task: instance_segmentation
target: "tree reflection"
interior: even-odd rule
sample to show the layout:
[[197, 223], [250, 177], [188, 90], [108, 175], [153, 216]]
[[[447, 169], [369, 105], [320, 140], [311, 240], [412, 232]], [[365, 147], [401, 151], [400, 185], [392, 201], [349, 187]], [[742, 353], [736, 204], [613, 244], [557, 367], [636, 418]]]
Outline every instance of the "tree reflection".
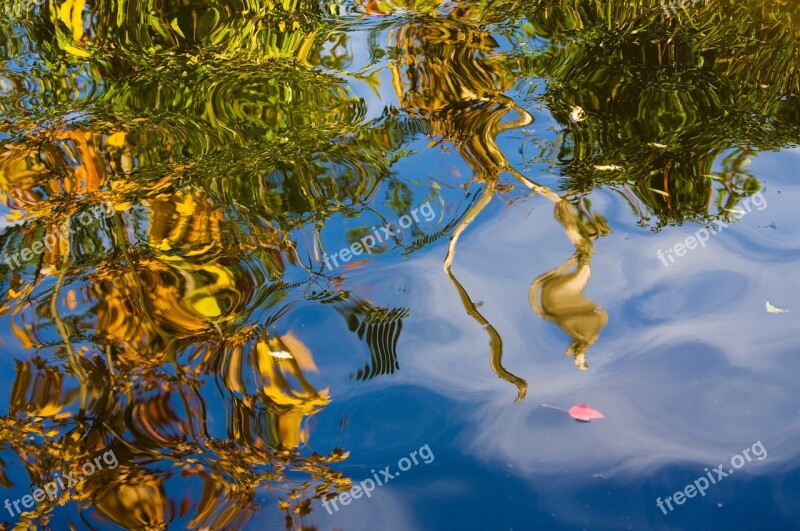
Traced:
[[[545, 311], [536, 304], [532, 286], [532, 306], [541, 317], [557, 322], [575, 341], [568, 350], [580, 368], [586, 369], [585, 352], [596, 340], [606, 320], [605, 312], [597, 313], [593, 304], [589, 316], [578, 301], [589, 278], [589, 263], [593, 250], [592, 240], [579, 233], [579, 222], [572, 205], [549, 189], [536, 183], [511, 166], [497, 143], [497, 136], [504, 131], [529, 125], [534, 118], [504, 94], [516, 78], [517, 62], [497, 52], [498, 43], [469, 18], [483, 19], [472, 10], [442, 18], [419, 17], [397, 31], [396, 43], [401, 58], [393, 68], [396, 89], [406, 111], [422, 118], [429, 124], [430, 134], [452, 143], [474, 172], [473, 178], [485, 186], [452, 234], [443, 268], [456, 288], [467, 313], [487, 331], [490, 341], [490, 364], [496, 375], [518, 387], [517, 400], [523, 400], [528, 383], [502, 366], [502, 339], [496, 329], [480, 312], [464, 287], [451, 270], [459, 237], [491, 201], [495, 194], [501, 172], [509, 172], [523, 185], [554, 203], [556, 216], [577, 249], [575, 256], [558, 269], [538, 279], [533, 286], [542, 285]], [[580, 264], [577, 279], [562, 274], [576, 259]], [[516, 118], [504, 121], [513, 110]]]
[[[682, 223], [724, 219], [761, 186], [747, 164], [758, 152], [799, 142], [798, 7], [774, 0], [756, 4], [705, 4], [667, 20], [654, 2], [535, 1], [461, 2], [378, 0], [358, 2], [359, 19], [335, 2], [224, 0], [116, 2], [57, 0], [26, 13], [13, 9], [0, 13], [0, 70], [0, 202], [5, 220], [0, 241], [4, 261], [0, 310], [10, 351], [17, 353], [7, 415], [0, 417], [0, 484], [14, 488], [9, 467], [19, 466], [34, 485], [106, 448], [115, 450], [120, 468], [92, 476], [67, 497], [38, 506], [20, 520], [25, 525], [48, 525], [58, 502], [71, 501], [79, 516], [131, 528], [161, 528], [176, 521], [193, 528], [243, 528], [268, 493], [290, 527], [311, 526], [312, 500], [329, 497], [350, 484], [332, 465], [348, 457], [344, 448], [311, 451], [310, 421], [330, 404], [329, 374], [319, 374], [311, 350], [285, 318], [301, 304], [343, 316], [348, 330], [362, 342], [364, 359], [351, 369], [356, 382], [389, 377], [402, 368], [399, 337], [413, 309], [354, 296], [346, 268], [329, 276], [321, 264], [326, 232], [343, 220], [358, 219], [357, 233], [432, 194], [435, 188], [393, 168], [421, 135], [453, 148], [472, 170], [477, 195], [454, 192], [448, 197], [467, 204], [429, 234], [419, 231], [387, 244], [409, 253], [448, 236], [444, 270], [469, 314], [489, 335], [491, 369], [524, 397], [529, 383], [503, 365], [502, 339], [452, 270], [460, 237], [513, 178], [520, 188], [552, 203], [556, 221], [546, 228], [569, 239], [576, 251], [551, 272], [536, 272], [529, 294], [532, 310], [570, 336], [567, 353], [582, 370], [608, 319], [604, 309], [586, 298], [595, 239], [610, 231], [601, 213], [591, 211], [587, 196], [600, 187], [611, 187], [627, 198], [641, 225], [659, 230]], [[526, 162], [560, 174], [560, 189], [554, 191], [529, 177]], [[527, 127], [521, 162], [511, 163], [505, 138]], [[554, 118], [555, 132], [534, 124], [534, 104]], [[358, 94], [376, 94], [378, 106]], [[55, 243], [25, 253], [43, 240]]]

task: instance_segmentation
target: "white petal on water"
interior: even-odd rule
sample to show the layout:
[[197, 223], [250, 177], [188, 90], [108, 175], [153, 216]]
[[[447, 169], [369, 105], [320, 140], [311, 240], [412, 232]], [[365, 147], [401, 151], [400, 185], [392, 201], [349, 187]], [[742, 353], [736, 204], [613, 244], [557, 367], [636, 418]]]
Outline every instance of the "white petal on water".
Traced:
[[743, 216], [747, 214], [745, 211], [738, 209], [734, 209], [736, 208], [732, 209], [723, 209], [726, 211], [735, 214]]
[[772, 305], [767, 301], [766, 304], [766, 311], [770, 313], [784, 313], [790, 311], [788, 310], [776, 307]]

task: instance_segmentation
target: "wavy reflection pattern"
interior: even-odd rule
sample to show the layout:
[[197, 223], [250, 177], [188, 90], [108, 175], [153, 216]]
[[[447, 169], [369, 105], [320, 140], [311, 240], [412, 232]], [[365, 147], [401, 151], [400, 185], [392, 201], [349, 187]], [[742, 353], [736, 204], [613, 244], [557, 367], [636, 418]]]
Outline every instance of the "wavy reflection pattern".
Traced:
[[[734, 219], [741, 200], [761, 190], [747, 163], [756, 152], [799, 143], [798, 7], [775, 1], [733, 4], [724, 10], [705, 3], [688, 16], [665, 19], [654, 2], [461, 2], [369, 0], [353, 7], [334, 2], [238, 0], [136, 1], [57, 0], [25, 12], [13, 8], [0, 13], [0, 188], [2, 297], [0, 303], [9, 409], [0, 419], [0, 483], [16, 492], [111, 448], [120, 467], [93, 475], [60, 499], [43, 502], [19, 518], [19, 526], [62, 524], [62, 510], [72, 526], [110, 524], [132, 529], [192, 528], [241, 529], [260, 511], [283, 519], [287, 528], [313, 528], [312, 504], [348, 488], [351, 481], [335, 468], [349, 453], [324, 440], [311, 447], [313, 420], [329, 407], [336, 373], [317, 369], [330, 357], [288, 319], [301, 307], [340, 317], [361, 348], [348, 372], [353, 382], [386, 382], [406, 366], [399, 338], [414, 309], [358, 295], [352, 271], [379, 267], [393, 251], [409, 254], [448, 236], [443, 268], [468, 314], [488, 335], [490, 368], [524, 399], [529, 382], [503, 364], [503, 339], [454, 272], [459, 238], [497, 196], [512, 191], [552, 203], [554, 239], [567, 238], [576, 251], [550, 272], [536, 271], [528, 295], [533, 312], [562, 329], [570, 340], [566, 352], [582, 370], [608, 319], [604, 308], [586, 297], [595, 240], [610, 230], [587, 196], [602, 186], [624, 195], [641, 226], [665, 231], [674, 224]], [[435, 226], [393, 239], [369, 258], [330, 274], [321, 264], [326, 249], [371, 229], [436, 196], [449, 205]], [[473, 170], [470, 182], [441, 183], [397, 170], [421, 137], [454, 151]], [[561, 178], [554, 190], [527, 176], [531, 167], [545, 168]], [[533, 122], [544, 111], [553, 118], [554, 132]], [[516, 154], [506, 141], [524, 132]]]

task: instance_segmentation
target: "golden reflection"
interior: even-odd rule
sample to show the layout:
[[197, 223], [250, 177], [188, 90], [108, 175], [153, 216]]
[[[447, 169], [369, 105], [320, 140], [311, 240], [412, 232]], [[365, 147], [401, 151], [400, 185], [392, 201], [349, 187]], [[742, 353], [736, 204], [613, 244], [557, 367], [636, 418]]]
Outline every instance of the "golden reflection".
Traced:
[[[58, 503], [90, 501], [104, 519], [127, 528], [162, 528], [177, 518], [187, 518], [204, 528], [242, 527], [259, 508], [254, 502], [257, 491], [267, 489], [289, 522], [301, 522], [311, 511], [311, 501], [348, 487], [349, 480], [329, 466], [347, 457], [347, 452], [337, 448], [327, 456], [304, 450], [309, 440], [308, 419], [330, 403], [328, 389], [317, 390], [306, 375], [318, 371], [311, 352], [296, 335], [271, 333], [258, 326], [242, 324], [248, 301], [270, 298], [270, 280], [265, 276], [266, 290], [253, 281], [264, 273], [221, 259], [251, 252], [263, 253], [268, 275], [283, 271], [283, 256], [294, 250], [280, 234], [266, 226], [231, 242], [229, 222], [203, 193], [177, 192], [171, 195], [157, 194], [139, 208], [111, 215], [105, 229], [113, 250], [77, 277], [74, 262], [85, 260], [88, 248], [78, 232], [61, 243], [66, 253], [51, 263], [56, 285], [44, 292], [24, 280], [4, 306], [4, 312], [11, 310], [12, 325], [21, 343], [44, 354], [52, 351], [42, 339], [54, 330], [59, 340], [51, 362], [39, 358], [17, 363], [8, 416], [0, 418], [0, 441], [21, 458], [33, 484], [46, 484], [57, 470], [88, 459], [105, 448], [113, 448], [121, 463], [118, 470], [85, 480], [74, 493], [38, 505], [35, 510], [20, 517], [21, 526], [47, 520]], [[167, 495], [166, 483], [178, 470], [184, 481], [195, 481], [202, 487], [178, 503]], [[147, 215], [142, 246], [131, 243], [138, 211]], [[211, 391], [216, 381], [225, 395], [213, 400]]]
[[[198, 275], [195, 280], [189, 272], [172, 267], [159, 261], [128, 254], [137, 261], [128, 269], [121, 270], [102, 264], [96, 274], [92, 275], [94, 295], [97, 299], [97, 336], [115, 346], [118, 356], [115, 362], [127, 367], [129, 363], [149, 363], [160, 365], [169, 359], [176, 351], [178, 340], [208, 333], [214, 328], [209, 320], [208, 307], [218, 308], [216, 299], [198, 307], [186, 293], [186, 285], [193, 286], [196, 281], [202, 281], [203, 277]], [[137, 301], [135, 307], [131, 301]]]
[[[310, 351], [289, 332], [285, 336], [265, 334], [242, 345], [234, 344], [220, 354], [223, 373], [228, 389], [244, 396], [237, 419], [260, 423], [258, 429], [266, 429], [259, 436], [262, 444], [276, 444], [288, 448], [296, 448], [308, 441], [308, 431], [303, 425], [306, 419], [326, 406], [329, 401], [328, 389], [316, 390], [305, 377], [304, 371], [317, 371]], [[256, 418], [262, 414], [250, 408], [258, 395], [268, 404], [266, 418]], [[259, 389], [257, 395], [248, 395], [244, 381], [254, 379], [253, 385]], [[242, 437], [245, 430], [256, 429], [256, 426], [237, 425], [235, 437]], [[203, 363], [211, 363], [210, 358]]]
[[[219, 342], [197, 352], [174, 377], [166, 367], [142, 367], [110, 372], [99, 353], [83, 352], [79, 359], [87, 378], [79, 383], [65, 369], [38, 359], [18, 364], [9, 415], [0, 417], [0, 438], [23, 462], [34, 486], [52, 481], [54, 472], [72, 469], [104, 451], [113, 449], [120, 467], [86, 478], [75, 490], [38, 505], [35, 510], [20, 517], [20, 524], [36, 522], [48, 515], [58, 503], [89, 500], [108, 521], [127, 528], [161, 528], [180, 515], [209, 527], [242, 526], [258, 507], [253, 505], [257, 489], [268, 488], [289, 520], [309, 514], [311, 500], [348, 487], [349, 480], [329, 466], [347, 457], [347, 453], [338, 449], [327, 456], [317, 454], [301, 455], [300, 447], [308, 441], [307, 418], [328, 405], [328, 390], [317, 391], [304, 374], [317, 369], [310, 351], [292, 333], [272, 335], [252, 329], [250, 337]], [[193, 491], [178, 504], [165, 493], [165, 481], [178, 476], [202, 488]], [[215, 376], [227, 395], [214, 401], [207, 376]], [[79, 386], [88, 386], [90, 398], [78, 413]], [[210, 415], [222, 405], [227, 409], [223, 419]], [[219, 421], [228, 436], [219, 438]]]
[[596, 342], [602, 329], [607, 321], [607, 314], [604, 309], [586, 298], [583, 292], [591, 276], [590, 262], [593, 251], [593, 246], [572, 204], [562, 198], [555, 206], [555, 216], [576, 248], [572, 257], [559, 267], [538, 277], [530, 286], [530, 302], [533, 309], [541, 318], [555, 323], [573, 339], [566, 352], [567, 357], [572, 356], [579, 370], [588, 370], [586, 355], [588, 348]]
[[99, 191], [107, 184], [107, 174], [101, 153], [104, 137], [92, 131], [78, 130], [68, 130], [39, 135], [42, 147], [31, 147], [32, 142], [6, 145], [0, 157], [0, 189], [3, 193], [3, 202], [13, 209], [14, 215], [11, 219], [20, 218], [24, 212], [29, 217], [37, 217], [48, 214], [54, 205], [47, 201], [65, 195], [91, 194]]
[[140, 474], [123, 472], [126, 482], [115, 482], [108, 488], [98, 489], [92, 499], [94, 506], [107, 518], [116, 524], [127, 529], [166, 529], [163, 523], [168, 522], [174, 518], [175, 507], [170, 501], [165, 491], [163, 478]]

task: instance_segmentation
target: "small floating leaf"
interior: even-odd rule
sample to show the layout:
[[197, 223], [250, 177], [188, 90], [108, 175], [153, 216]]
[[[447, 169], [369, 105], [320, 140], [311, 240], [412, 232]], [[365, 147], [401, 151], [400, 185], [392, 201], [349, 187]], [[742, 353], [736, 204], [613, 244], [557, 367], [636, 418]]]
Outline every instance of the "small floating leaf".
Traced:
[[603, 414], [596, 410], [591, 408], [586, 404], [580, 404], [571, 407], [568, 412], [572, 418], [584, 422], [588, 422], [593, 419], [602, 419], [607, 418]]
[[598, 411], [591, 408], [586, 404], [580, 404], [572, 407], [567, 411], [571, 416], [577, 420], [585, 422], [589, 422], [593, 419], [601, 418], [605, 418], [603, 414]]
[[617, 165], [595, 165], [593, 166], [596, 170], [603, 171], [622, 171], [625, 169], [621, 166]]

